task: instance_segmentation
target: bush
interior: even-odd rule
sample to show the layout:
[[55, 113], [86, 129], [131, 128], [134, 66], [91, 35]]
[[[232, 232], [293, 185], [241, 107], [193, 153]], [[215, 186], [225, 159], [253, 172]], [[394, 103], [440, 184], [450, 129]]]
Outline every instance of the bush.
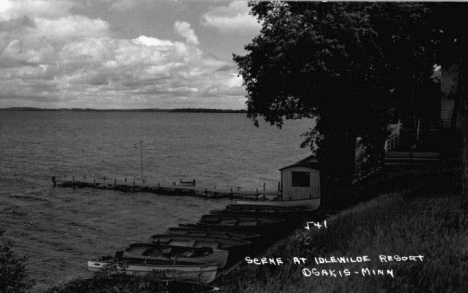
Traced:
[[26, 257], [20, 257], [15, 254], [11, 249], [11, 244], [8, 242], [2, 242], [0, 245], [0, 293], [19, 293], [26, 292], [26, 290], [32, 288], [35, 283], [35, 281], [29, 278], [26, 269], [25, 265]]

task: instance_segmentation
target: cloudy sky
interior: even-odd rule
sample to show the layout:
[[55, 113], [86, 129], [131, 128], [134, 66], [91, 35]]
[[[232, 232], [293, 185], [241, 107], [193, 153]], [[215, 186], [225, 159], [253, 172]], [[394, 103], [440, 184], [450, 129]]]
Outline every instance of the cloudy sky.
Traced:
[[232, 60], [232, 53], [245, 55], [244, 47], [259, 33], [260, 25], [248, 12], [247, 1], [129, 0], [0, 0], [0, 107], [85, 108], [167, 108], [193, 107], [237, 109], [245, 108], [245, 92], [235, 64]]

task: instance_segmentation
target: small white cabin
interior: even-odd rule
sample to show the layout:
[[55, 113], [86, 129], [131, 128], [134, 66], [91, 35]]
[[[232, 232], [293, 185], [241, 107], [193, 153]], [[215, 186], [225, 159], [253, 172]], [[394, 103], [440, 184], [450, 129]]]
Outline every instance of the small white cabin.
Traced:
[[319, 164], [314, 155], [311, 155], [293, 164], [280, 169], [281, 173], [282, 200], [286, 201], [314, 199], [320, 198], [320, 193], [321, 189], [320, 184], [320, 171]]

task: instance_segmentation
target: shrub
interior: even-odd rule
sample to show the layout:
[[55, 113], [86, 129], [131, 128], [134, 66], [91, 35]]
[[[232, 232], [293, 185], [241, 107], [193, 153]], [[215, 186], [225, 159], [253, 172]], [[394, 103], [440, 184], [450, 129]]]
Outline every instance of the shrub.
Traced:
[[34, 279], [30, 279], [27, 273], [25, 263], [28, 257], [20, 257], [15, 254], [11, 249], [11, 244], [8, 242], [2, 242], [0, 245], [0, 293], [19, 293], [26, 292], [26, 290], [32, 288], [35, 283]]

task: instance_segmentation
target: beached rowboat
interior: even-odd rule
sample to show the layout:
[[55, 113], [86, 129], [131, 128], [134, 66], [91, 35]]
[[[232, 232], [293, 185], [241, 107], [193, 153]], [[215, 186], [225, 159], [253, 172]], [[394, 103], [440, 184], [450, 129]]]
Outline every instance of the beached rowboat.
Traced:
[[245, 200], [237, 201], [237, 204], [250, 205], [265, 205], [282, 207], [297, 208], [308, 210], [316, 210], [320, 205], [321, 200], [320, 196], [315, 198], [306, 199], [292, 200], [268, 200], [263, 201], [249, 200]]
[[126, 258], [138, 258], [147, 259], [145, 258], [168, 260], [178, 260], [197, 263], [213, 263], [218, 265], [218, 268], [223, 268], [226, 264], [228, 257], [228, 251], [225, 250], [215, 249], [208, 247], [200, 247], [200, 248], [176, 246], [165, 245], [161, 245], [150, 243], [132, 243], [124, 250], [117, 253]]
[[209, 228], [226, 229], [238, 231], [242, 231], [259, 234], [263, 236], [271, 237], [282, 236], [278, 231], [284, 231], [287, 226], [287, 223], [285, 219], [277, 219], [262, 217], [236, 215], [203, 215], [197, 225], [201, 227]]
[[208, 229], [200, 227], [195, 225], [179, 224], [179, 227], [172, 227], [167, 229], [165, 234], [176, 235], [199, 236], [214, 237], [232, 239], [237, 239], [249, 241], [254, 241], [261, 236], [255, 233], [241, 232], [231, 230], [221, 229]]
[[197, 236], [175, 235], [167, 235], [162, 234], [158, 235], [154, 235], [149, 238], [150, 242], [159, 244], [168, 245], [191, 247], [209, 247], [215, 249], [220, 249], [229, 251], [228, 261], [228, 265], [236, 261], [240, 258], [244, 257], [246, 252], [251, 252], [252, 250], [251, 242], [243, 240], [237, 239], [232, 239], [212, 237]]
[[105, 270], [111, 266], [114, 271], [119, 272], [124, 272], [128, 274], [144, 275], [155, 271], [160, 273], [162, 278], [166, 279], [187, 280], [205, 283], [212, 283], [216, 277], [218, 266], [215, 264], [200, 264], [174, 260], [165, 260], [133, 258], [123, 258], [119, 259], [112, 257], [102, 257], [96, 260], [89, 260], [87, 263], [88, 270], [92, 272], [99, 272]]
[[241, 216], [246, 217], [255, 217], [277, 219], [285, 219], [287, 223], [286, 224], [290, 226], [297, 226], [301, 224], [302, 220], [302, 214], [300, 211], [292, 210], [285, 211], [279, 210], [267, 210], [247, 208], [245, 209], [233, 209], [215, 210], [211, 210], [209, 214], [216, 215], [227, 215], [239, 217]]

